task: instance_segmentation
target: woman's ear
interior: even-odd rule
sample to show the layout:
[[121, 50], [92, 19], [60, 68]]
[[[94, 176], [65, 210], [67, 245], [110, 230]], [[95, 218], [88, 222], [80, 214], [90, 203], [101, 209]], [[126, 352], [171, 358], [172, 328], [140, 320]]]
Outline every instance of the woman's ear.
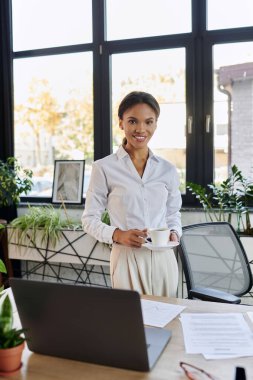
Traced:
[[124, 130], [122, 129], [124, 129], [123, 124], [123, 120], [121, 119], [119, 119], [119, 125], [120, 129]]

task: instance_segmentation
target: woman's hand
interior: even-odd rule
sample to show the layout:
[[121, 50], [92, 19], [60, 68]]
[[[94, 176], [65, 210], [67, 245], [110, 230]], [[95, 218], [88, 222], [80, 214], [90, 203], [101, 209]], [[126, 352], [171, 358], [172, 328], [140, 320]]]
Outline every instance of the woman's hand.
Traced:
[[171, 231], [170, 235], [170, 239], [168, 240], [172, 241], [179, 242], [179, 237], [177, 233], [178, 232], [172, 231]]
[[141, 230], [136, 229], [132, 229], [125, 231], [119, 230], [121, 229], [116, 229], [113, 234], [113, 241], [115, 242], [126, 246], [140, 248], [143, 243], [145, 243], [145, 239], [147, 236], [147, 229]]

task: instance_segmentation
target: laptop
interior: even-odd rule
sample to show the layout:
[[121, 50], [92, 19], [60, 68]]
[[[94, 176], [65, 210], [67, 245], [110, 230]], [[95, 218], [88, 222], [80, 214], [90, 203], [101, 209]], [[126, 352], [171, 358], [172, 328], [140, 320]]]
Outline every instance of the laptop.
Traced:
[[171, 336], [171, 332], [162, 328], [144, 327], [139, 293], [135, 291], [74, 285], [41, 281], [35, 281], [18, 278], [11, 278], [10, 282], [21, 322], [22, 326], [26, 330], [25, 335], [29, 349], [37, 353], [109, 366], [140, 371], [150, 371], [166, 346]]

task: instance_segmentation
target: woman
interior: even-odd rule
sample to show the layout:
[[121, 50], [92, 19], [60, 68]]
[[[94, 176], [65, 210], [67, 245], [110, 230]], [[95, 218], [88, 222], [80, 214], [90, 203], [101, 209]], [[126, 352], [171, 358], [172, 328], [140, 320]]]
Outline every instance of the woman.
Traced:
[[[177, 262], [173, 250], [160, 251], [150, 250], [142, 246], [147, 236], [147, 229], [168, 226], [170, 230], [169, 240], [177, 241], [181, 235], [181, 220], [179, 211], [181, 207], [181, 195], [179, 189], [179, 178], [175, 167], [169, 162], [153, 154], [148, 147], [148, 143], [155, 132], [160, 111], [159, 105], [154, 97], [148, 93], [135, 91], [127, 95], [121, 102], [118, 109], [119, 127], [124, 131], [125, 137], [117, 152], [93, 163], [91, 179], [86, 198], [85, 208], [82, 218], [84, 230], [101, 242], [112, 244], [112, 250], [110, 260], [110, 268], [112, 287], [135, 290], [142, 294], [146, 294], [162, 296], [176, 296], [178, 280], [178, 271]], [[109, 213], [111, 225], [109, 226], [101, 222], [101, 216], [106, 208]]]

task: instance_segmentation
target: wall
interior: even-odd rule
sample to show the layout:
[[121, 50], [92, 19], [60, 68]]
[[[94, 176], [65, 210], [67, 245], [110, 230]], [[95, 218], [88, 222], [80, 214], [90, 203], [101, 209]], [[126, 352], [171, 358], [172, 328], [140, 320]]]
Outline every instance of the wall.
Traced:
[[[209, 221], [206, 218], [204, 211], [201, 209], [188, 209], [186, 208], [181, 210], [182, 221], [182, 225], [185, 225], [205, 222]], [[67, 210], [68, 216], [72, 218], [77, 221], [80, 221], [84, 207], [83, 205], [76, 205], [74, 206], [70, 205], [72, 206], [67, 206]], [[21, 204], [18, 208], [18, 215], [22, 215], [28, 212], [28, 208], [27, 204]], [[232, 223], [236, 228], [236, 222], [235, 217], [233, 221], [232, 219]], [[253, 214], [252, 212], [251, 220], [252, 226], [253, 224]], [[40, 206], [44, 204], [39, 203], [35, 206]], [[62, 209], [62, 213], [64, 216], [64, 212]]]

